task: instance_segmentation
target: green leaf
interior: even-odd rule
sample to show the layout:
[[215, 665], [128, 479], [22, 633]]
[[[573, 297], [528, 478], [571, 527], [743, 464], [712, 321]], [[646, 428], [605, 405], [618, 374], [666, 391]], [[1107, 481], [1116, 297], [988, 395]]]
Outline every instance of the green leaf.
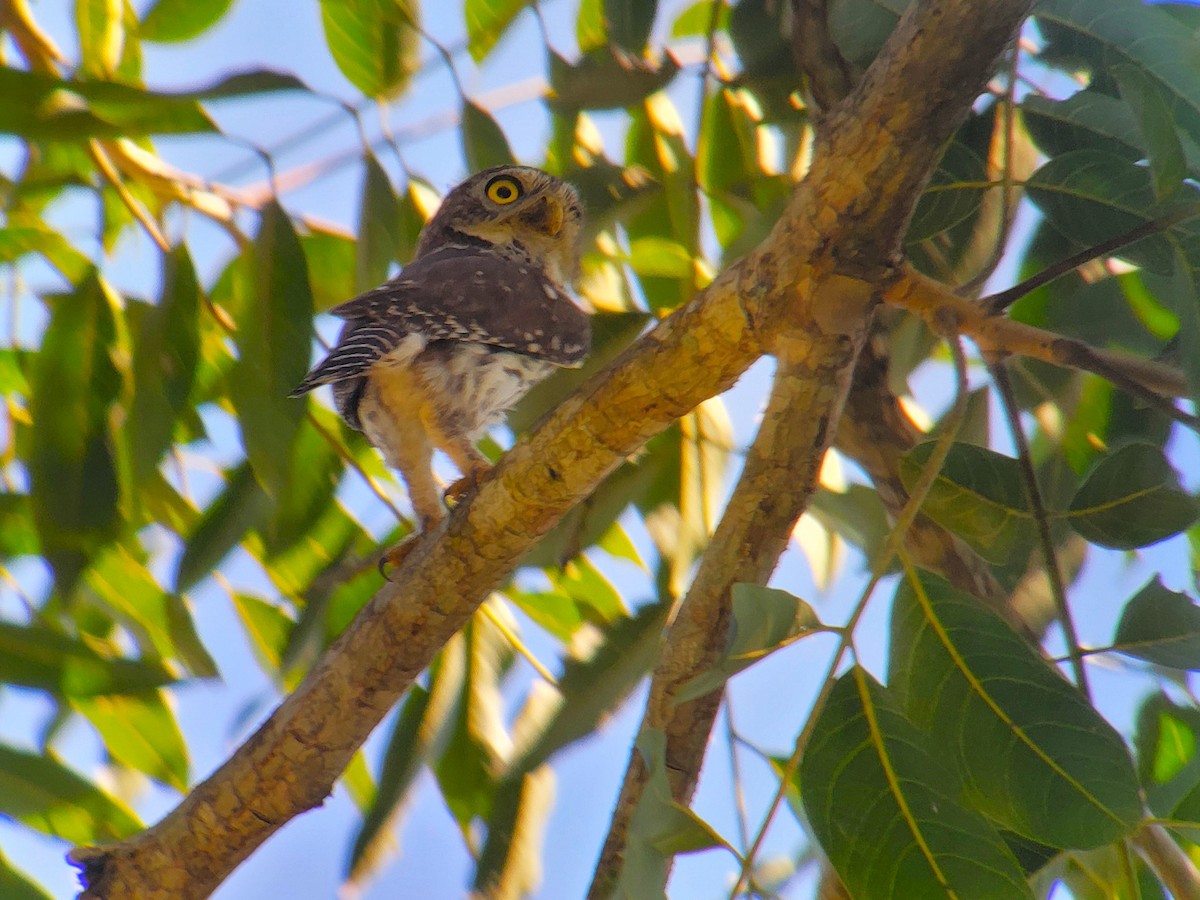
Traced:
[[131, 443], [135, 478], [138, 485], [145, 485], [154, 475], [163, 452], [171, 445], [175, 422], [189, 409], [189, 400], [199, 356], [200, 289], [193, 264], [186, 248], [180, 246], [164, 257], [161, 294], [158, 304], [143, 318], [134, 348], [133, 372], [134, 390], [132, 417], [138, 424], [138, 438]]
[[[512, 661], [512, 647], [497, 626], [481, 613], [477, 613], [456, 639], [456, 652], [463, 654], [465, 676], [450, 736], [434, 767], [439, 786], [448, 808], [461, 827], [466, 828], [475, 817], [489, 817], [495, 788], [494, 774], [501, 770], [512, 744], [503, 721], [503, 702], [499, 688], [501, 677]], [[498, 612], [505, 611], [498, 604], [492, 608]]]
[[131, 696], [115, 696], [72, 699], [72, 706], [89, 720], [99, 733], [109, 754], [117, 762], [141, 772], [181, 792], [186, 792], [188, 780], [188, 761], [186, 744], [175, 718], [163, 695], [155, 691]]
[[305, 412], [305, 403], [288, 397], [289, 392], [300, 382], [308, 369], [313, 301], [302, 247], [286, 213], [274, 200], [263, 208], [260, 229], [252, 252], [255, 267], [254, 302], [239, 311], [235, 341], [240, 356], [229, 379], [229, 393], [237, 413], [247, 454], [255, 475], [267, 493], [278, 500], [285, 496], [292, 473], [294, 446]]
[[667, 777], [665, 760], [666, 736], [658, 729], [644, 729], [638, 736], [635, 747], [644, 760], [648, 772], [646, 786], [630, 818], [624, 861], [613, 896], [634, 898], [665, 896], [665, 887], [672, 857], [676, 854], [723, 846], [736, 856], [736, 851], [706, 822], [689, 809], [673, 801]]
[[308, 266], [310, 283], [316, 310], [324, 311], [354, 296], [356, 292], [356, 261], [358, 241], [343, 233], [310, 228], [300, 239]]
[[268, 675], [275, 676], [280, 673], [283, 654], [295, 622], [285, 611], [278, 606], [254, 596], [239, 593], [233, 596], [234, 606], [250, 644]]
[[30, 498], [27, 494], [11, 493], [0, 494], [0, 558], [7, 559], [18, 556], [39, 554], [40, 550], [37, 532], [34, 524]]
[[122, 26], [123, 0], [75, 0], [75, 15], [83, 69], [90, 77], [111, 78], [119, 66], [125, 36]]
[[960, 135], [948, 145], [926, 189], [918, 201], [904, 241], [911, 243], [923, 241], [948, 231], [978, 212], [982, 204], [988, 178], [986, 163], [974, 150], [963, 141]]
[[676, 702], [685, 702], [720, 689], [729, 678], [773, 652], [801, 637], [823, 628], [811, 606], [787, 592], [759, 585], [740, 583], [734, 585], [732, 591], [732, 617], [728, 643], [722, 656], [713, 667], [689, 679], [677, 692]]
[[412, 0], [321, 0], [321, 18], [328, 47], [340, 71], [364, 95], [377, 98], [393, 97], [402, 92], [419, 65], [419, 6]]
[[[1092, 246], [1152, 221], [1157, 216], [1156, 203], [1150, 172], [1121, 158], [1099, 150], [1078, 150], [1056, 157], [1037, 170], [1026, 182], [1027, 194], [1058, 230], [1078, 244]], [[1172, 252], [1168, 240], [1162, 235], [1151, 235], [1121, 249], [1118, 255], [1155, 272], [1170, 273], [1172, 265]]]
[[[344, 464], [326, 436], [337, 433], [336, 417], [331, 411], [313, 407], [308, 419], [302, 421], [291, 450], [290, 476], [286, 490], [273, 505], [270, 517], [260, 531], [267, 552], [273, 556], [295, 545], [316, 528], [326, 510], [334, 503], [334, 495]], [[311, 553], [311, 546], [305, 549]]]
[[1183, 669], [1200, 669], [1200, 609], [1187, 594], [1171, 591], [1156, 577], [1142, 588], [1124, 607], [1113, 641], [1119, 652], [1160, 665]]
[[192, 40], [218, 23], [232, 5], [233, 0], [157, 0], [143, 16], [138, 32], [142, 39], [154, 42], [168, 43]]
[[38, 625], [24, 626], [0, 621], [0, 682], [41, 689], [60, 697], [88, 697], [136, 692], [172, 683], [177, 679], [157, 661], [116, 658], [101, 655], [87, 643]]
[[[952, 447], [922, 506], [922, 511], [936, 522], [962, 538], [986, 559], [1002, 565], [1011, 558], [1026, 556], [1036, 537], [1036, 528], [1029, 510], [1017, 460], [972, 444], [956, 443]], [[926, 442], [909, 451], [902, 459], [901, 476], [906, 488], [912, 489], [933, 451], [934, 442]]]
[[55, 140], [78, 141], [93, 138], [134, 138], [148, 135], [215, 132], [216, 127], [192, 96], [159, 94], [128, 85], [97, 80], [65, 81], [46, 75], [0, 66], [0, 133], [8, 133], [34, 140]]
[[527, 0], [464, 0], [463, 13], [466, 25], [468, 51], [476, 63], [482, 62], [501, 38], [516, 17], [527, 4]]
[[730, 7], [722, 0], [698, 0], [677, 15], [671, 27], [670, 36], [674, 39], [686, 37], [706, 36], [711, 26], [714, 7], [717, 14], [717, 33], [726, 30], [728, 26]]
[[513, 155], [503, 131], [490, 113], [470, 100], [464, 100], [461, 113], [461, 137], [464, 155], [469, 170], [478, 171], [495, 166], [511, 164], [515, 162]]
[[541, 883], [544, 835], [553, 807], [555, 778], [553, 770], [547, 765], [518, 778], [505, 781], [497, 790], [487, 829], [487, 838], [476, 867], [474, 882], [475, 895], [481, 897], [504, 896], [532, 896]]
[[53, 230], [38, 220], [18, 225], [12, 224], [0, 228], [0, 263], [13, 263], [30, 253], [38, 253], [70, 283], [75, 284], [83, 280], [90, 267], [90, 261], [70, 244], [59, 232]]
[[1068, 511], [1069, 522], [1080, 535], [1094, 543], [1118, 549], [1132, 549], [1150, 545], [1183, 531], [1200, 516], [1200, 501], [1179, 489], [1178, 476], [1157, 446], [1136, 443], [1128, 445], [1101, 459], [1077, 491]]
[[194, 532], [189, 536], [176, 573], [176, 590], [182, 594], [213, 572], [228, 553], [242, 541], [248, 531], [261, 526], [272, 509], [270, 500], [256, 481], [249, 465], [244, 462], [228, 475], [225, 489], [206, 509]]
[[11, 863], [0, 853], [0, 895], [8, 900], [53, 900], [50, 894], [40, 887], [11, 865]]
[[133, 634], [145, 653], [153, 653], [163, 658], [179, 658], [193, 674], [202, 677], [217, 677], [216, 667], [197, 635], [194, 623], [183, 599], [165, 592], [146, 566], [123, 545], [117, 543], [103, 553], [89, 568], [85, 577], [88, 585], [102, 604], [106, 614], [111, 614]]
[[860, 900], [886, 900], [897, 897], [970, 897], [974, 900], [1031, 897], [1022, 871], [994, 827], [981, 814], [958, 803], [959, 786], [925, 737], [905, 718], [892, 695], [859, 666], [839, 678], [817, 720], [799, 770], [801, 796], [812, 830], [850, 893]]
[[50, 755], [37, 755], [0, 745], [0, 812], [31, 828], [76, 844], [94, 843], [124, 839], [144, 827], [126, 806], [80, 776]]
[[360, 884], [376, 871], [390, 845], [396, 818], [408, 789], [424, 764], [427, 748], [421, 738], [421, 727], [429, 707], [430, 693], [419, 685], [414, 685], [409, 691], [394, 723], [383, 756], [383, 765], [374, 799], [364, 814], [362, 824], [354, 840], [348, 865], [347, 881], [351, 884]]
[[602, 6], [605, 29], [610, 42], [635, 54], [641, 54], [649, 38], [657, 10], [657, 0], [603, 0]]
[[545, 714], [544, 725], [523, 731], [508, 773], [526, 774], [548, 761], [560, 749], [594, 731], [598, 724], [627, 698], [653, 666], [661, 652], [662, 632], [670, 605], [660, 603], [643, 607], [635, 616], [618, 619], [608, 628], [602, 641], [586, 659], [568, 659], [558, 685], [558, 699]]
[[604, 18], [604, 0], [580, 0], [578, 13], [576, 17], [576, 41], [581, 53], [586, 53], [608, 45], [608, 38]]
[[1141, 812], [1136, 777], [1122, 738], [1077, 691], [1001, 619], [978, 602], [930, 573], [912, 571], [897, 590], [892, 613], [889, 682], [910, 721], [930, 735], [941, 752], [941, 764], [959, 770], [970, 805], [1015, 833], [1058, 848], [1091, 848], [1119, 839], [1137, 825]]
[[680, 70], [677, 60], [668, 53], [658, 65], [639, 56], [626, 53], [606, 45], [583, 55], [574, 64], [552, 51], [550, 57], [551, 105], [565, 111], [626, 108], [641, 102], [648, 96], [666, 87]]
[[256, 69], [239, 72], [225, 76], [209, 86], [198, 89], [193, 93], [198, 99], [217, 100], [231, 98], [240, 98], [265, 93], [296, 90], [311, 92], [311, 90], [303, 81], [293, 74], [266, 69]]
[[1181, 802], [1188, 802], [1189, 796], [1194, 794], [1200, 781], [1200, 712], [1193, 707], [1179, 706], [1162, 692], [1149, 695], [1138, 711], [1135, 738], [1139, 775], [1151, 809], [1155, 814], [1171, 818]]
[[400, 241], [396, 231], [400, 223], [398, 202], [389, 177], [373, 154], [368, 153], [364, 159], [365, 174], [359, 209], [355, 262], [354, 293], [362, 293], [383, 283], [386, 279]]
[[1137, 114], [1140, 129], [1148, 154], [1155, 196], [1160, 202], [1178, 191], [1187, 173], [1187, 162], [1182, 144], [1173, 119], [1169, 100], [1161, 87], [1139, 69], [1127, 66], [1116, 67], [1113, 73], [1119, 83], [1122, 96]]
[[115, 451], [107, 420], [109, 409], [121, 388], [121, 377], [110, 357], [116, 338], [114, 311], [119, 302], [95, 273], [86, 278], [75, 293], [52, 299], [52, 313], [33, 372], [30, 412], [34, 421], [28, 458], [32, 487], [33, 512], [43, 552], [52, 564], [59, 589], [68, 593], [90, 557], [115, 537], [121, 524]]
[[1105, 74], [1123, 61], [1157, 82], [1169, 98], [1171, 118], [1196, 140], [1200, 140], [1200, 71], [1196, 67], [1191, 33], [1172, 16], [1156, 6], [1135, 0], [1041, 0], [1036, 9], [1039, 20], [1071, 31], [1095, 42], [1100, 47]]
[[1030, 94], [1020, 104], [1022, 120], [1038, 147], [1051, 158], [1075, 150], [1099, 150], [1132, 163], [1144, 156], [1137, 121], [1129, 106], [1117, 98], [1091, 89], [1078, 92], [1063, 100], [1055, 100], [1036, 94]]
[[631, 241], [628, 259], [631, 268], [640, 275], [674, 278], [691, 278], [694, 270], [694, 260], [686, 247], [676, 241], [666, 238], [647, 236]]

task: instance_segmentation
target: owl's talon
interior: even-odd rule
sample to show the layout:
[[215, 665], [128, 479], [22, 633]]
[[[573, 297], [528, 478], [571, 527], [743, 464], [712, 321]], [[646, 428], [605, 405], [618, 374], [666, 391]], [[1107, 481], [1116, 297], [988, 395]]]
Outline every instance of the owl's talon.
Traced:
[[381, 556], [378, 563], [378, 571], [385, 580], [390, 581], [389, 570], [394, 571], [400, 567], [414, 548], [416, 535], [411, 535], [398, 544], [384, 552]]
[[469, 494], [475, 491], [479, 484], [479, 473], [471, 473], [460, 478], [447, 487], [444, 493], [444, 499], [447, 505], [452, 508], [460, 502]]

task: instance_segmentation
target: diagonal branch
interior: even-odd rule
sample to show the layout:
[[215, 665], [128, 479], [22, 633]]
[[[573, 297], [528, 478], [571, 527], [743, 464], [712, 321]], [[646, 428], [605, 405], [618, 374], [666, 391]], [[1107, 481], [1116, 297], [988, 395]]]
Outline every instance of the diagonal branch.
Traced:
[[[437, 652], [545, 532], [639, 446], [702, 401], [726, 389], [765, 350], [823, 376], [853, 365], [852, 335], [865, 324], [867, 284], [837, 273], [874, 278], [883, 275], [940, 150], [981, 88], [996, 57], [1029, 10], [1031, 0], [932, 0], [911, 5], [886, 50], [846, 102], [832, 110], [814, 148], [812, 168], [768, 238], [571, 397], [505, 456], [471, 501], [458, 507], [441, 530], [422, 538], [404, 564], [321, 659], [299, 687], [231, 758], [156, 825], [128, 841], [106, 847], [76, 849], [71, 856], [83, 869], [84, 898], [182, 899], [206, 897], [252, 851], [292, 817], [321, 803], [356, 749]], [[829, 439], [841, 394], [824, 383], [804, 386], [814, 404], [793, 414], [811, 423], [797, 433]]]

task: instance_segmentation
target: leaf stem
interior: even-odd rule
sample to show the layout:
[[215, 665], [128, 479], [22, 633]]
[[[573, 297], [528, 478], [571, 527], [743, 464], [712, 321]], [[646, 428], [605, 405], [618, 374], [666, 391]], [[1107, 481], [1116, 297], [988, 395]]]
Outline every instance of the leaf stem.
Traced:
[[1090, 703], [1091, 695], [1078, 636], [1066, 598], [1066, 592], [1055, 546], [1050, 530], [1049, 519], [1033, 462], [1029, 444], [1023, 428], [1006, 365], [1003, 361], [989, 361], [988, 366], [998, 393], [1018, 455], [1018, 460], [1034, 519], [1037, 525], [1040, 545], [1057, 614], [1067, 644], [1076, 683]]

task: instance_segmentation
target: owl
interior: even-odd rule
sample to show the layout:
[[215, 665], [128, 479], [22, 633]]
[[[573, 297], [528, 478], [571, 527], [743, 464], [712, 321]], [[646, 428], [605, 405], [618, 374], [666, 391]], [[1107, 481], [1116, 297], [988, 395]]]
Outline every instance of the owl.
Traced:
[[[414, 259], [394, 279], [329, 311], [345, 321], [336, 345], [291, 394], [298, 397], [323, 384], [331, 384], [336, 408], [348, 425], [361, 431], [405, 481], [420, 529], [429, 530], [446, 515], [432, 464], [434, 450], [444, 450], [463, 476], [447, 494], [462, 494], [490, 467], [475, 443], [535, 384], [560, 367], [580, 367], [590, 348], [589, 318], [573, 303], [565, 288], [577, 271], [582, 212], [579, 196], [571, 185], [540, 170], [521, 166], [500, 166], [477, 173], [450, 191], [421, 235]], [[387, 558], [392, 563], [401, 560], [403, 544]]]

